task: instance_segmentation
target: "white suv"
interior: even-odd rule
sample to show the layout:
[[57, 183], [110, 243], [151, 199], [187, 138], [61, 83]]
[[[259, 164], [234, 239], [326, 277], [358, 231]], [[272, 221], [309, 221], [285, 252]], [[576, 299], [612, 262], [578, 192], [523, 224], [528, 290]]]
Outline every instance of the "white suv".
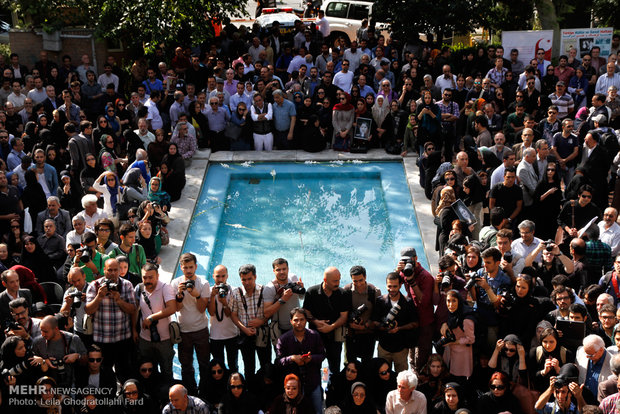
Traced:
[[[367, 18], [370, 20], [372, 13], [373, 1], [355, 0], [328, 0], [323, 2], [321, 9], [325, 11], [325, 15], [330, 25], [330, 36], [333, 38], [342, 36], [348, 44], [352, 41], [356, 39], [356, 32], [361, 26], [362, 19]], [[386, 26], [382, 24], [377, 24], [377, 31], [382, 33]]]

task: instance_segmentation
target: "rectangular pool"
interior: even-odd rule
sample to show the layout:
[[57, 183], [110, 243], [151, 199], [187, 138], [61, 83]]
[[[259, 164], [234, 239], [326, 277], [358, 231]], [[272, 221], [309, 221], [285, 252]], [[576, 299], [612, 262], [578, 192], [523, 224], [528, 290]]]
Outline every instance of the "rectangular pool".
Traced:
[[349, 269], [358, 264], [366, 268], [370, 282], [385, 290], [385, 275], [395, 267], [401, 247], [414, 246], [418, 253], [418, 258], [424, 267], [428, 265], [402, 163], [398, 162], [335, 162], [210, 164], [192, 217], [182, 252], [193, 252], [198, 258], [198, 274], [206, 276], [212, 282], [211, 273], [216, 264], [224, 264], [229, 269], [230, 283], [234, 286], [240, 284], [237, 271], [242, 264], [251, 263], [257, 267], [258, 283], [264, 284], [273, 278], [271, 263], [275, 258], [282, 257], [288, 259], [290, 271], [300, 276], [307, 287], [322, 281], [322, 272], [328, 266], [336, 266], [342, 273], [342, 285], [350, 282]]

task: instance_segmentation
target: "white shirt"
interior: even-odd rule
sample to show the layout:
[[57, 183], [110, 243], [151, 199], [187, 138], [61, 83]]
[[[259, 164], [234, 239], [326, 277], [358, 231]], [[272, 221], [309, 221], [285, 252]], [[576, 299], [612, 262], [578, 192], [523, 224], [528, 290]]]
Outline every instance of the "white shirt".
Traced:
[[145, 135], [141, 135], [139, 129], [137, 129], [133, 131], [142, 141], [144, 145], [145, 148], [147, 148], [149, 144], [155, 141], [155, 137], [154, 134], [147, 130], [147, 132]]
[[348, 93], [350, 92], [354, 75], [352, 71], [348, 70], [346, 73], [342, 71], [335, 74], [333, 80], [333, 84], [337, 86], [343, 90]]
[[[210, 338], [216, 340], [224, 340], [233, 338], [239, 335], [239, 332], [237, 327], [229, 316], [224, 315], [223, 307], [217, 297], [210, 299], [215, 301], [215, 313], [217, 314], [210, 317]], [[233, 288], [228, 284], [229, 290], [226, 297], [228, 305], [230, 306], [233, 299], [232, 294]], [[217, 319], [221, 317], [222, 321]]]
[[[535, 250], [541, 242], [542, 240], [534, 236], [532, 243], [528, 246], [524, 243], [522, 238], [519, 238], [513, 241], [511, 245], [511, 250], [514, 256], [516, 254], [524, 258], [525, 258]], [[542, 262], [541, 252], [536, 256], [535, 261]]]
[[98, 77], [98, 82], [101, 86], [102, 90], [105, 91], [107, 87], [107, 85], [111, 83], [114, 84], [114, 88], [115, 92], [118, 92], [119, 79], [116, 75], [112, 73], [108, 76], [104, 73]]
[[351, 49], [346, 49], [344, 53], [343, 58], [349, 61], [350, 65], [349, 69], [351, 72], [355, 72], [359, 66], [361, 57], [363, 53], [362, 52], [358, 47], [355, 52], [352, 52]]
[[322, 33], [324, 38], [328, 37], [330, 33], [330, 26], [328, 21], [324, 16], [322, 19], [317, 17], [316, 23], [317, 27], [321, 33]]
[[[199, 331], [207, 328], [209, 323], [206, 312], [199, 312], [197, 308], [197, 299], [186, 291], [183, 300], [183, 308], [177, 313], [178, 321], [180, 325], [181, 331], [186, 333]], [[211, 291], [209, 283], [205, 278], [196, 275], [195, 280], [195, 289], [200, 289], [200, 296], [209, 298]], [[188, 279], [184, 276], [173, 279], [171, 283], [174, 292], [178, 292], [178, 287], [180, 283], [183, 283]]]
[[84, 210], [77, 214], [84, 219], [86, 224], [86, 227], [91, 230], [94, 231], [95, 223], [97, 220], [104, 218], [109, 218], [107, 214], [101, 209], [97, 207], [97, 211], [92, 215], [94, 216], [89, 216]]
[[15, 93], [11, 93], [7, 98], [7, 101], [12, 103], [13, 104], [15, 108], [23, 107], [26, 97], [26, 95], [22, 94], [16, 95]]
[[82, 235], [88, 232], [93, 233], [92, 229], [85, 228], [84, 232], [82, 234], [78, 234], [75, 229], [68, 232], [65, 239], [66, 241], [66, 246], [68, 246], [71, 244], [81, 244], [82, 240]]
[[163, 121], [160, 114], [156, 104], [149, 98], [144, 104], [148, 109], [147, 120], [150, 120], [152, 129], [155, 130], [163, 128]]
[[606, 222], [602, 221], [598, 223], [600, 234], [599, 239], [610, 246], [612, 251], [612, 257], [614, 257], [620, 253], [620, 226], [615, 221], [607, 230], [605, 227], [605, 223]]
[[444, 90], [448, 88], [453, 89], [457, 88], [456, 87], [456, 82], [457, 80], [456, 75], [452, 75], [452, 78], [448, 77], [447, 79], [445, 76], [446, 75], [442, 75], [438, 77], [437, 78], [435, 82], [435, 86], [439, 87], [443, 93]]
[[[139, 296], [139, 303], [143, 320], [154, 313], [164, 310], [168, 301], [175, 300], [175, 290], [173, 290], [172, 286], [159, 280], [158, 281], [153, 293], [149, 293], [143, 286], [143, 291], [149, 299], [152, 311], [147, 304], [144, 298], [144, 294], [140, 293], [139, 287], [136, 287], [136, 291]], [[162, 319], [158, 320], [157, 329], [162, 341], [170, 339], [169, 329], [170, 317], [167, 317]], [[151, 342], [150, 328], [146, 329], [142, 328], [140, 332], [140, 337], [145, 340]], [[137, 322], [141, 324], [141, 320]]]
[[400, 398], [400, 393], [398, 389], [388, 392], [386, 400], [386, 414], [427, 414], [427, 401], [425, 395], [417, 390], [413, 390], [410, 400], [404, 401]]
[[42, 88], [39, 90], [35, 89], [30, 90], [27, 95], [28, 98], [32, 99], [34, 105], [35, 105], [42, 102], [47, 98], [47, 94], [44, 88]]

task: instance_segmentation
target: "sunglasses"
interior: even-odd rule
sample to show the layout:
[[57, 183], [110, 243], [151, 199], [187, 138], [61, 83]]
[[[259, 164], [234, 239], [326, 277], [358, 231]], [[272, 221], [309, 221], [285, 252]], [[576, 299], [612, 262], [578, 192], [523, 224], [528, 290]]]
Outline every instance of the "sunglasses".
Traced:
[[125, 390], [124, 395], [129, 396], [134, 395], [138, 395], [138, 391], [126, 391]]
[[455, 181], [455, 178], [453, 177], [448, 177], [444, 179], [447, 181]]
[[230, 385], [230, 389], [242, 389], [245, 387], [242, 385]]
[[211, 373], [214, 374], [219, 374], [223, 373], [223, 369], [215, 369], [217, 370], [212, 370]]
[[10, 226], [11, 229], [18, 229], [21, 227], [19, 226]]
[[590, 199], [593, 197], [590, 195], [580, 195], [580, 197]]
[[379, 372], [379, 375], [386, 375], [390, 372], [386, 370], [384, 371]]
[[434, 151], [435, 148], [433, 147], [429, 147], [428, 146], [427, 151]]
[[88, 361], [91, 362], [98, 362], [96, 363], [102, 362], [102, 358], [88, 358]]
[[554, 168], [547, 168], [546, 172], [547, 171], [551, 171], [555, 172], [557, 170]]
[[503, 385], [490, 385], [490, 389], [493, 390], [504, 390], [506, 387]]
[[516, 351], [516, 349], [514, 348], [507, 348], [504, 350], [508, 353], [515, 353]]
[[148, 372], [153, 372], [153, 368], [141, 368], [140, 371], [145, 373]]

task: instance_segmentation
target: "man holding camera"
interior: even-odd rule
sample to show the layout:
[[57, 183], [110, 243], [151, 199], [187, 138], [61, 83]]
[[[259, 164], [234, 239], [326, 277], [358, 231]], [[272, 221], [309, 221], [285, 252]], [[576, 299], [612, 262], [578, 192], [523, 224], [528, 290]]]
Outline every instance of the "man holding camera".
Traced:
[[381, 295], [380, 290], [366, 281], [366, 269], [362, 266], [356, 265], [351, 268], [350, 272], [352, 283], [345, 286], [344, 291], [351, 296], [351, 311], [349, 314], [347, 335], [345, 341], [345, 349], [346, 361], [359, 360], [363, 363], [367, 363], [372, 359], [374, 352], [376, 339], [372, 325], [371, 318], [376, 301]]
[[69, 387], [73, 384], [74, 374], [74, 364], [79, 363], [84, 364], [86, 361], [86, 349], [78, 336], [59, 329], [58, 320], [56, 316], [47, 316], [42, 319], [40, 326], [42, 335], [34, 339], [32, 349], [34, 354], [43, 358], [48, 366], [52, 368], [51, 375], [56, 379], [58, 386], [64, 386]]
[[141, 269], [147, 262], [145, 253], [143, 247], [135, 242], [136, 240], [136, 229], [133, 225], [126, 223], [120, 226], [119, 233], [121, 241], [121, 244], [110, 252], [109, 257], [113, 258], [120, 255], [126, 256], [129, 261], [129, 272], [137, 274], [141, 274]]
[[232, 292], [233, 288], [227, 283], [228, 275], [227, 267], [218, 264], [213, 271], [213, 275], [214, 285], [211, 290], [211, 296], [208, 305], [208, 309], [210, 316], [210, 348], [212, 357], [221, 361], [225, 361], [224, 356], [224, 349], [226, 350], [227, 364], [230, 372], [238, 372], [238, 357], [237, 338], [239, 335], [239, 330], [232, 320], [231, 315], [230, 303], [232, 299]]
[[401, 257], [397, 267], [396, 271], [400, 273], [401, 280], [405, 285], [405, 289], [408, 297], [412, 300], [418, 315], [419, 321], [418, 339], [417, 346], [410, 351], [409, 360], [411, 366], [419, 372], [426, 363], [431, 352], [431, 343], [434, 332], [434, 310], [432, 302], [434, 279], [428, 271], [423, 268], [421, 264], [417, 261], [417, 251], [412, 247], [407, 247], [402, 249], [400, 253]]
[[196, 275], [197, 265], [197, 260], [195, 255], [191, 253], [184, 253], [180, 258], [180, 266], [184, 276], [176, 278], [170, 283], [176, 294], [176, 310], [181, 331], [182, 340], [178, 346], [178, 354], [182, 369], [182, 382], [192, 395], [197, 395], [198, 390], [195, 378], [195, 373], [193, 365], [193, 355], [195, 349], [200, 373], [201, 383], [209, 377], [209, 322], [205, 311], [208, 305], [211, 291], [209, 283], [205, 278]]
[[272, 318], [270, 326], [271, 339], [274, 345], [279, 337], [286, 332], [292, 329], [290, 318], [290, 314], [291, 310], [301, 306], [301, 300], [305, 294], [305, 289], [297, 275], [289, 274], [289, 268], [287, 260], [283, 258], [278, 258], [273, 261], [272, 266], [275, 278], [265, 286], [264, 292], [265, 312], [265, 318]]
[[9, 304], [10, 314], [12, 319], [7, 324], [5, 331], [6, 336], [17, 336], [23, 339], [26, 344], [27, 348], [29, 348], [34, 338], [38, 337], [41, 333], [40, 326], [41, 320], [37, 318], [31, 318], [29, 315], [30, 306], [26, 299], [22, 297], [10, 301]]
[[83, 322], [85, 315], [86, 293], [87, 285], [83, 269], [79, 267], [72, 267], [68, 273], [67, 280], [72, 287], [65, 291], [63, 299], [63, 304], [60, 311], [64, 315], [73, 317], [74, 327], [74, 331], [82, 341], [85, 346], [90, 346], [93, 342], [93, 338], [92, 334], [87, 335], [84, 330]]
[[[499, 321], [499, 317], [496, 309], [500, 304], [500, 299], [499, 292], [507, 290], [511, 287], [511, 280], [500, 267], [502, 255], [498, 248], [489, 248], [481, 253], [484, 264], [484, 268], [479, 270], [470, 280], [466, 286], [475, 302], [477, 303], [479, 320], [483, 325], [487, 327], [487, 342], [490, 349], [493, 349], [498, 339]], [[498, 235], [498, 246], [500, 240]]]
[[[580, 385], [573, 381], [569, 383], [568, 380], [560, 376], [552, 376], [550, 379], [550, 384], [548, 389], [540, 395], [534, 407], [538, 413], [545, 414], [563, 413], [566, 414], [577, 414], [581, 413], [583, 408], [586, 404], [582, 394], [583, 385]], [[571, 400], [573, 395], [577, 401], [577, 407]], [[554, 402], [548, 402], [553, 394]]]
[[[169, 327], [170, 323], [170, 316], [176, 312], [176, 304], [174, 290], [169, 284], [160, 281], [157, 266], [148, 262], [142, 269], [142, 283], [135, 287], [136, 300], [139, 304], [136, 314], [137, 323], [132, 323], [134, 330], [133, 336], [138, 345], [138, 351], [141, 358], [155, 361], [159, 364], [161, 373], [167, 381], [171, 381], [173, 377], [172, 366], [174, 352], [170, 337]], [[139, 325], [140, 331], [136, 331]]]
[[372, 317], [373, 325], [379, 332], [378, 338], [379, 344], [377, 349], [378, 357], [383, 358], [390, 364], [394, 363], [394, 371], [397, 373], [408, 369], [409, 344], [415, 343], [412, 330], [418, 327], [417, 316], [412, 300], [401, 295], [400, 290], [402, 282], [398, 273], [390, 272], [386, 278], [387, 294], [376, 299]]
[[497, 248], [502, 256], [499, 264], [501, 269], [510, 279], [512, 283], [516, 283], [516, 276], [521, 273], [521, 272], [524, 267], [524, 258], [520, 255], [513, 253], [512, 249], [513, 231], [509, 228], [504, 228], [497, 232], [496, 237]]
[[96, 279], [98, 279], [104, 270], [104, 264], [108, 257], [108, 256], [103, 255], [97, 251], [97, 238], [95, 234], [91, 232], [84, 232], [82, 236], [82, 247], [77, 250], [76, 253], [73, 266], [81, 268], [85, 275], [86, 282], [91, 282]]
[[89, 315], [93, 315], [93, 340], [102, 350], [106, 358], [104, 362], [109, 369], [113, 364], [119, 380], [123, 382], [130, 377], [131, 369], [129, 349], [133, 348], [132, 338], [131, 317], [134, 313], [136, 308], [136, 303], [132, 283], [119, 276], [119, 262], [115, 259], [107, 259], [104, 266], [104, 277], [91, 282], [87, 290], [85, 312]]

